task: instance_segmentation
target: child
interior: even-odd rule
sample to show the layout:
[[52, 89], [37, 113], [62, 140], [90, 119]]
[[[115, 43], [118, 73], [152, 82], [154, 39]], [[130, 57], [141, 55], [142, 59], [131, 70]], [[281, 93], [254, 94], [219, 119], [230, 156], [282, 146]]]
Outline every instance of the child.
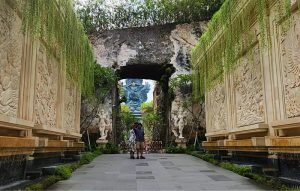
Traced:
[[135, 159], [134, 156], [135, 149], [135, 145], [136, 137], [134, 129], [135, 129], [136, 125], [135, 123], [133, 126], [132, 124], [132, 128], [129, 132], [129, 138], [128, 143], [130, 150], [130, 159]]

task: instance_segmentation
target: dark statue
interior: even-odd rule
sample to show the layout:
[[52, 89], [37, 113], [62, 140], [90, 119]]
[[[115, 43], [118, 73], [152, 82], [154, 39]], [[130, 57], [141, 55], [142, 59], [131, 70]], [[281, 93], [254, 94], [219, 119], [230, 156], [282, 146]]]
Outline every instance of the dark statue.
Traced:
[[133, 113], [140, 113], [141, 111], [141, 104], [147, 100], [147, 94], [150, 90], [150, 86], [147, 82], [144, 86], [143, 84], [143, 80], [141, 79], [126, 79], [126, 83], [124, 86], [124, 91], [126, 99], [127, 100], [126, 105], [128, 105], [130, 109]]

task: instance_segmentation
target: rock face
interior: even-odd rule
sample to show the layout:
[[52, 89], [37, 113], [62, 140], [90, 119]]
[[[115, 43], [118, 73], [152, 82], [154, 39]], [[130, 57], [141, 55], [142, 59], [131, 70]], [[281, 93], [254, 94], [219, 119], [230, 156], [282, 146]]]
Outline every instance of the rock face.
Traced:
[[[107, 31], [101, 33], [93, 34], [90, 38], [94, 47], [94, 50], [98, 63], [104, 66], [111, 67], [119, 71], [121, 78], [145, 78], [160, 81], [165, 74], [169, 78], [173, 78], [180, 74], [189, 74], [191, 69], [190, 60], [190, 52], [192, 47], [196, 44], [197, 40], [201, 35], [206, 26], [206, 22], [198, 22], [196, 23], [175, 25], [177, 24], [170, 24], [161, 26], [137, 28], [132, 28]], [[160, 103], [166, 102], [170, 105], [167, 112], [173, 113], [171, 121], [176, 122], [178, 111], [182, 111], [186, 116], [189, 115], [182, 107], [182, 105], [176, 106], [165, 96], [160, 99], [166, 99]], [[184, 94], [175, 94], [175, 103], [183, 99], [188, 95]], [[184, 117], [185, 124], [190, 124], [190, 118]], [[172, 71], [169, 75], [166, 68], [172, 68]], [[167, 123], [171, 126], [174, 126], [174, 123]], [[168, 92], [168, 90], [166, 89], [162, 91]], [[171, 132], [170, 128], [167, 132]], [[204, 113], [202, 117], [204, 120]], [[165, 115], [166, 119], [168, 114]]]
[[133, 28], [116, 30], [108, 31], [101, 33], [91, 37], [91, 41], [95, 48], [95, 55], [98, 62], [105, 66], [110, 66], [115, 68], [119, 68], [123, 66], [135, 64], [158, 64], [169, 63], [173, 53], [172, 41], [169, 39], [171, 31], [175, 29], [175, 25], [166, 25], [164, 26], [140, 28]]

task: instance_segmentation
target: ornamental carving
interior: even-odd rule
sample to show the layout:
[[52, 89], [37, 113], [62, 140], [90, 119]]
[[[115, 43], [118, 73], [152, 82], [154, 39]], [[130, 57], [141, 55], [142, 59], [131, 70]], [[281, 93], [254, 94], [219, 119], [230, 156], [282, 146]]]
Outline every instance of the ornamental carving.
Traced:
[[[295, 117], [300, 116], [300, 32], [299, 17], [296, 13], [293, 17], [292, 26], [290, 30], [288, 31], [286, 36], [282, 36], [281, 43], [281, 48], [282, 46], [281, 53], [282, 57], [283, 77], [284, 92], [285, 104], [286, 114], [289, 119]], [[297, 19], [294, 18], [297, 17]]]
[[64, 107], [65, 112], [64, 115], [64, 128], [67, 130], [73, 130], [73, 132], [76, 128], [75, 120], [76, 110], [76, 106], [77, 96], [75, 86], [72, 86], [71, 81], [70, 83], [67, 79], [66, 81], [66, 85], [64, 102], [65, 106]]
[[257, 44], [251, 51], [253, 51], [240, 59], [239, 62], [240, 65], [237, 68], [234, 73], [234, 91], [235, 93], [236, 107], [237, 125], [238, 127], [255, 124], [259, 123], [264, 122], [264, 101], [262, 79], [262, 75], [260, 57], [260, 52]]
[[21, 66], [22, 50], [23, 36], [20, 32], [21, 21], [14, 12], [5, 2], [1, 2], [0, 5], [0, 113], [9, 116], [16, 117], [17, 115], [19, 92], [20, 74]]
[[208, 113], [207, 113], [209, 121], [208, 122], [208, 127], [210, 128], [206, 129], [210, 131], [215, 131], [227, 129], [226, 128], [227, 121], [226, 116], [226, 107], [225, 103], [226, 99], [225, 92], [224, 84], [217, 84], [215, 88], [208, 92], [208, 97], [207, 108], [209, 108]]
[[35, 124], [45, 125], [51, 128], [56, 127], [56, 116], [57, 100], [58, 78], [58, 64], [56, 60], [51, 56], [47, 55], [45, 47], [41, 43], [40, 45], [37, 54], [36, 78], [35, 95], [36, 93], [35, 104]]

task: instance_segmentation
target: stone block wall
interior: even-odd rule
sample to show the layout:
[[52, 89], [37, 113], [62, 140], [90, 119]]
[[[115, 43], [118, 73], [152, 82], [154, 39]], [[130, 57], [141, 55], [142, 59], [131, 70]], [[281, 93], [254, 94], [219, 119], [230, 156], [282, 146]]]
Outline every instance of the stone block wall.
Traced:
[[[22, 22], [20, 14], [16, 8], [16, 1], [4, 0], [0, 2], [0, 156], [29, 155], [35, 155], [39, 153], [62, 153], [66, 151], [80, 151], [83, 146], [80, 141], [80, 109], [81, 97], [80, 90], [67, 78], [63, 59], [49, 51], [45, 42], [36, 38], [32, 38], [29, 34], [25, 34], [22, 30]], [[72, 143], [80, 143], [79, 146]]]
[[[252, 27], [249, 31], [256, 36], [254, 41], [237, 60], [238, 64], [232, 72], [228, 73], [223, 76], [223, 82], [219, 84], [206, 93], [206, 117], [207, 131], [206, 136], [209, 141], [202, 143], [207, 150], [219, 150], [236, 151], [259, 152], [269, 153], [269, 158], [276, 158], [279, 153], [300, 153], [300, 61], [299, 57], [300, 53], [300, 26], [298, 22], [300, 18], [296, 1], [292, 1], [292, 7], [291, 24], [286, 32], [285, 29], [286, 17], [278, 18], [278, 12], [276, 8], [276, 0], [270, 6], [270, 13], [268, 16], [267, 26], [270, 30], [270, 45], [264, 46], [259, 37], [261, 34], [259, 27], [258, 21], [254, 21]], [[249, 1], [243, 1], [244, 4]]]

